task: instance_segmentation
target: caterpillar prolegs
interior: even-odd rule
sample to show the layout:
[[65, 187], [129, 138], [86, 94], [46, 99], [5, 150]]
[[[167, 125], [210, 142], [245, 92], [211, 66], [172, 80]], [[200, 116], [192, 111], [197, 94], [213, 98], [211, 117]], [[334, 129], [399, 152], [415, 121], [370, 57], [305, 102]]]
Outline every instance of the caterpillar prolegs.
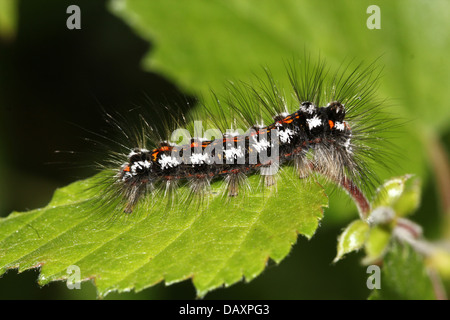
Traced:
[[[132, 213], [142, 198], [154, 196], [156, 190], [168, 190], [186, 183], [193, 194], [205, 194], [213, 180], [223, 179], [226, 183], [226, 194], [230, 197], [237, 196], [248, 175], [262, 174], [266, 185], [274, 184], [277, 170], [280, 166], [294, 165], [300, 178], [308, 177], [312, 172], [317, 172], [331, 181], [337, 183], [350, 182], [353, 187], [368, 189], [376, 177], [371, 167], [382, 162], [381, 132], [390, 126], [383, 113], [380, 101], [374, 96], [379, 73], [373, 63], [365, 67], [359, 65], [352, 69], [348, 66], [331, 73], [322, 61], [312, 65], [308, 59], [305, 63], [287, 65], [289, 89], [285, 89], [266, 69], [266, 78], [258, 80], [256, 85], [244, 83], [227, 85], [227, 94], [219, 97], [214, 94], [215, 108], [203, 106], [206, 121], [214, 123], [218, 129], [213, 137], [183, 135], [183, 142], [175, 144], [158, 132], [159, 139], [154, 139], [155, 130], [143, 120], [144, 128], [137, 145], [129, 146], [128, 153], [117, 153], [108, 191], [121, 199], [124, 213]], [[230, 128], [235, 128], [240, 124], [246, 131], [227, 128], [223, 123], [230, 123]]]

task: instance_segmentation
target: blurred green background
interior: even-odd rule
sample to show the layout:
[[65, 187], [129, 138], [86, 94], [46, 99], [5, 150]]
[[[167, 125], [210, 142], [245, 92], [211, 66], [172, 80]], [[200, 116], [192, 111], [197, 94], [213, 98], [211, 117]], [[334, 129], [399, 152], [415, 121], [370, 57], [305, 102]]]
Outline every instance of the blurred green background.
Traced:
[[[139, 105], [159, 113], [158, 103], [174, 104], [184, 99], [195, 107], [195, 100], [212, 88], [218, 92], [227, 79], [251, 79], [254, 73], [260, 74], [262, 65], [270, 67], [275, 77], [284, 78], [284, 60], [303, 54], [304, 50], [323, 58], [334, 67], [346, 60], [373, 62], [376, 58], [384, 68], [378, 95], [388, 98], [389, 111], [405, 123], [394, 135], [395, 148], [400, 157], [395, 159], [392, 173], [383, 172], [383, 178], [412, 172], [422, 179], [423, 187], [422, 207], [411, 219], [423, 225], [426, 238], [441, 239], [450, 235], [449, 185], [450, 111], [450, 63], [448, 56], [450, 45], [450, 3], [446, 1], [304, 1], [294, 0], [272, 1], [208, 1], [140, 0], [130, 1], [0, 0], [0, 216], [5, 216], [14, 210], [21, 211], [46, 206], [56, 188], [93, 175], [94, 169], [84, 165], [101, 160], [101, 154], [92, 151], [93, 146], [82, 139], [91, 131], [101, 132], [105, 125], [101, 109], [122, 113]], [[206, 299], [366, 299], [370, 292], [366, 287], [367, 274], [359, 262], [363, 255], [353, 254], [335, 265], [331, 263], [336, 253], [336, 240], [342, 228], [358, 216], [355, 209], [345, 196], [337, 192], [330, 195], [330, 206], [315, 236], [310, 241], [300, 238], [290, 254], [280, 265], [270, 264], [263, 274], [249, 284], [242, 283], [207, 294]], [[96, 297], [93, 283], [82, 283], [82, 290], [68, 290], [65, 283], [53, 283], [43, 288], [36, 285], [37, 271], [27, 271], [19, 275], [13, 269], [0, 279], [0, 299], [91, 299]], [[106, 298], [194, 299], [195, 291], [190, 281], [168, 286], [161, 284], [138, 293], [110, 294]], [[81, 10], [81, 30], [67, 30], [67, 6], [77, 4]], [[366, 25], [368, 6], [376, 4], [381, 8], [381, 29], [369, 30]], [[55, 153], [56, 149], [75, 153]]]

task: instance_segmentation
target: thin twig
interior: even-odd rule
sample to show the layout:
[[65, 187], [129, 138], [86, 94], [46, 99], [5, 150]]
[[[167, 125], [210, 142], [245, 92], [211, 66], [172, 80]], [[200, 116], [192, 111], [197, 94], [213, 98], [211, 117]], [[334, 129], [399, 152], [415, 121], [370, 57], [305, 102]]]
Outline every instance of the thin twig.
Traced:
[[432, 166], [438, 189], [440, 196], [442, 209], [445, 215], [445, 218], [447, 223], [445, 232], [447, 236], [450, 236], [450, 167], [450, 163], [448, 155], [442, 143], [438, 137], [434, 133], [429, 133], [426, 145], [428, 146], [428, 153]]
[[[367, 198], [364, 194], [351, 179], [347, 177], [344, 177], [339, 180], [335, 178], [334, 182], [341, 187], [351, 196], [355, 203], [357, 207], [359, 214], [360, 218], [364, 221], [366, 221], [371, 210], [370, 204]], [[322, 174], [324, 173], [312, 163], [309, 166], [310, 170]]]
[[352, 197], [358, 209], [359, 214], [361, 219], [365, 221], [367, 219], [371, 209], [370, 204], [368, 200], [364, 194], [353, 182], [353, 181], [346, 177], [344, 177], [339, 182], [340, 186]]
[[434, 293], [437, 300], [447, 300], [447, 295], [441, 279], [438, 273], [433, 269], [429, 268], [428, 273], [430, 280], [432, 284]]

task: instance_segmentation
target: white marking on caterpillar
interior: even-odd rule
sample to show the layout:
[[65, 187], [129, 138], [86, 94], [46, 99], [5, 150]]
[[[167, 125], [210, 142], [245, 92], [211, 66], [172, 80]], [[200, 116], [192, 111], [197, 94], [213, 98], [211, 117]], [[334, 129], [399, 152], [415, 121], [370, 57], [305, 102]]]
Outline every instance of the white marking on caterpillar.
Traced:
[[348, 138], [344, 144], [345, 149], [350, 153], [352, 153], [351, 140], [351, 138]]
[[288, 129], [282, 130], [278, 130], [278, 134], [282, 143], [289, 143], [291, 139], [291, 137], [294, 133], [294, 131], [290, 129], [286, 128]]
[[254, 135], [253, 137], [254, 143], [252, 145], [256, 150], [257, 152], [261, 152], [262, 150], [266, 150], [270, 145], [270, 143], [265, 139], [261, 139], [261, 141], [257, 141], [256, 137]]
[[131, 170], [133, 175], [136, 175], [136, 171], [139, 167], [139, 169], [147, 168], [147, 169], [151, 167], [151, 163], [149, 161], [145, 160], [146, 161], [138, 161], [136, 162], [131, 166]]
[[133, 164], [131, 167], [131, 171], [133, 175], [136, 175], [136, 171], [138, 168], [141, 169], [143, 168], [138, 164], [136, 163], [137, 164]]
[[151, 163], [149, 161], [145, 160], [145, 161], [142, 162], [141, 160], [140, 163], [141, 164], [146, 168], [150, 168], [151, 167]]
[[133, 174], [129, 173], [131, 172], [126, 172], [122, 178], [122, 181], [125, 181], [129, 178], [133, 177]]
[[235, 147], [228, 149], [227, 148], [224, 152], [227, 159], [231, 159], [234, 158], [234, 159], [238, 158], [243, 157], [242, 147], [241, 149], [240, 145], [238, 148], [233, 148]]
[[300, 110], [305, 113], [312, 114], [315, 112], [316, 108], [314, 104], [309, 104], [308, 102], [308, 107], [304, 107], [306, 106], [303, 104], [300, 106]]
[[344, 123], [336, 121], [335, 124], [336, 130], [338, 130], [342, 131], [346, 128], [345, 127]]
[[161, 154], [161, 158], [158, 162], [160, 163], [162, 169], [170, 168], [178, 166], [180, 163], [176, 158], [163, 154], [162, 156]]
[[310, 130], [314, 128], [322, 125], [322, 121], [317, 115], [310, 119], [307, 119], [307, 122]]
[[208, 155], [207, 154], [199, 153], [195, 153], [190, 156], [190, 163], [191, 161], [192, 165], [201, 164], [205, 163], [207, 161], [208, 157]]
[[132, 151], [128, 154], [128, 158], [130, 158], [135, 155], [138, 154], [138, 153], [133, 150], [134, 151]]

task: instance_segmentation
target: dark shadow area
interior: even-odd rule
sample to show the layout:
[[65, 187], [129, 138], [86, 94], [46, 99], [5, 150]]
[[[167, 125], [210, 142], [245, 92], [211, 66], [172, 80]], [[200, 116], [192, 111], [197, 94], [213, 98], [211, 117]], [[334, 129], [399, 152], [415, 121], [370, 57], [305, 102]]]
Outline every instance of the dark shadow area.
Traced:
[[[73, 1], [51, 0], [26, 0], [20, 2], [17, 34], [14, 40], [0, 42], [0, 140], [0, 155], [2, 160], [5, 195], [0, 215], [5, 215], [14, 210], [26, 210], [46, 205], [56, 187], [61, 187], [80, 178], [85, 178], [93, 174], [94, 170], [85, 166], [95, 161], [101, 161], [101, 155], [90, 152], [93, 146], [82, 139], [88, 136], [87, 131], [101, 132], [105, 126], [104, 111], [123, 114], [138, 105], [145, 109], [146, 114], [153, 115], [164, 112], [157, 107], [161, 101], [169, 105], [178, 101], [193, 98], [183, 96], [175, 86], [159, 75], [143, 71], [141, 67], [141, 60], [151, 45], [136, 36], [126, 24], [107, 10], [105, 1], [76, 1], [81, 10], [81, 30], [70, 30], [66, 28], [67, 8]], [[75, 152], [54, 154], [56, 150]], [[152, 122], [151, 115], [147, 122]]]

